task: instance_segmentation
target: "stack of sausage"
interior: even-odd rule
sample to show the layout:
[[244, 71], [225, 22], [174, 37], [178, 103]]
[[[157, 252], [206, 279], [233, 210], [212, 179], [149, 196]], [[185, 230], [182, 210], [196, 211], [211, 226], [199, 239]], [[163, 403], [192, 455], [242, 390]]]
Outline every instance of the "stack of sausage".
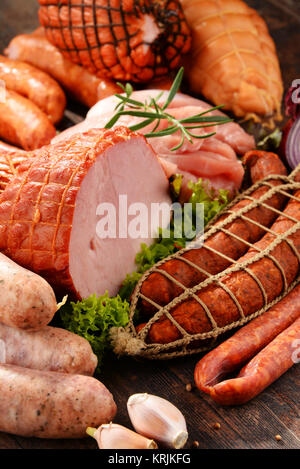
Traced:
[[34, 150], [48, 144], [56, 134], [55, 126], [62, 120], [66, 106], [66, 94], [86, 107], [92, 107], [99, 100], [117, 92], [119, 88], [114, 82], [98, 78], [79, 66], [65, 59], [58, 49], [47, 40], [42, 27], [31, 34], [26, 34], [15, 37], [4, 52], [7, 57], [0, 55], [0, 82], [1, 86], [0, 105], [0, 138], [25, 150]]
[[57, 82], [47, 74], [36, 68], [26, 63], [8, 59], [4, 56], [0, 56], [0, 77], [2, 85], [2, 94], [0, 102], [0, 137], [4, 139], [8, 142], [18, 146], [26, 150], [33, 150], [49, 143], [56, 134], [55, 124], [59, 123], [63, 116], [66, 105], [66, 98], [64, 92]]
[[80, 438], [85, 436], [85, 431], [88, 426], [97, 426], [111, 421], [116, 413], [116, 406], [112, 396], [103, 384], [92, 377], [97, 365], [97, 359], [86, 340], [65, 330], [48, 326], [58, 307], [53, 290], [47, 282], [37, 275], [19, 266], [0, 253], [0, 390], [1, 394], [0, 407], [0, 431], [25, 436], [44, 438]]
[[[300, 290], [299, 285], [284, 299], [262, 316], [243, 328], [230, 340], [211, 352], [198, 364], [195, 375], [197, 387], [208, 393], [218, 402], [224, 404], [239, 404], [245, 402], [256, 395], [294, 364], [293, 354], [295, 341], [300, 339]], [[168, 260], [160, 265], [158, 270], [148, 276], [141, 285], [140, 311], [148, 318], [156, 311], [154, 305], [165, 306], [182, 293], [183, 287], [190, 288], [204, 281], [206, 276], [203, 272], [215, 275], [230, 266], [230, 258], [241, 263], [267, 248], [275, 239], [276, 234], [283, 234], [294, 227], [296, 221], [300, 221], [300, 191], [297, 189], [286, 206], [287, 199], [282, 192], [272, 197], [264, 204], [248, 212], [246, 217], [237, 219], [227, 225], [226, 229], [212, 234], [205, 242], [203, 247], [186, 251], [181, 254], [189, 261], [197, 265], [199, 269], [176, 258]], [[237, 322], [240, 316], [238, 308], [228, 291], [232, 293], [241, 306], [245, 318], [259, 311], [265, 304], [262, 289], [266, 294], [268, 304], [277, 299], [284, 290], [299, 280], [300, 252], [300, 231], [297, 229], [273, 249], [270, 255], [251, 263], [246, 270], [240, 269], [222, 277], [221, 281], [227, 288], [226, 292], [219, 284], [208, 285], [197, 292], [199, 302], [194, 298], [188, 298], [172, 308], [169, 313], [180, 327], [180, 329], [167, 317], [163, 315], [147, 329], [146, 338], [148, 343], [170, 344], [180, 339], [182, 329], [191, 335], [210, 332], [213, 327], [206, 314], [203, 305], [209, 309], [213, 320], [220, 329]], [[285, 169], [277, 156], [269, 153], [253, 151], [246, 155], [245, 160], [251, 168], [252, 181], [255, 182], [273, 174], [285, 175]], [[231, 208], [231, 212], [235, 212], [260, 197], [267, 187], [261, 186], [251, 194], [251, 198], [244, 198]], [[220, 379], [236, 370], [261, 351], [240, 373], [237, 379], [219, 383]], [[271, 179], [267, 182], [272, 186], [280, 184], [278, 179]], [[142, 331], [146, 324], [140, 324], [137, 328], [138, 332]], [[224, 220], [229, 214], [224, 214], [219, 221]], [[172, 282], [170, 276], [176, 279], [178, 283]], [[164, 275], [161, 271], [165, 271], [169, 275]], [[294, 178], [299, 179], [299, 173]], [[281, 209], [283, 213], [278, 218]]]

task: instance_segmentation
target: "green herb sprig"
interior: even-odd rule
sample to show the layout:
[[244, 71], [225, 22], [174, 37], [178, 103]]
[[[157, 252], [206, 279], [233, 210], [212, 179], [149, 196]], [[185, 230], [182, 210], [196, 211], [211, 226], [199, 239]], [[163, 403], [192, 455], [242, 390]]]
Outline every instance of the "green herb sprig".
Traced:
[[[118, 83], [124, 93], [114, 95], [120, 100], [115, 109], [116, 113], [104, 128], [110, 129], [115, 125], [122, 116], [131, 116], [145, 119], [139, 123], [128, 127], [133, 131], [138, 131], [153, 123], [155, 125], [150, 132], [143, 135], [147, 138], [151, 138], [164, 137], [180, 131], [181, 136], [180, 143], [170, 150], [175, 151], [182, 147], [185, 139], [194, 144], [193, 139], [201, 139], [213, 136], [216, 132], [209, 133], [198, 135], [192, 132], [194, 129], [205, 128], [223, 124], [233, 121], [225, 116], [208, 116], [207, 114], [215, 110], [222, 108], [224, 106], [216, 106], [193, 116], [181, 119], [177, 119], [169, 113], [166, 110], [173, 100], [181, 85], [184, 73], [184, 68], [182, 67], [175, 78], [165, 103], [161, 106], [158, 102], [164, 92], [160, 92], [156, 98], [146, 99], [144, 102], [132, 99], [133, 89], [129, 82], [125, 85]], [[165, 120], [169, 123], [166, 128], [162, 130], [158, 130], [161, 120]]]

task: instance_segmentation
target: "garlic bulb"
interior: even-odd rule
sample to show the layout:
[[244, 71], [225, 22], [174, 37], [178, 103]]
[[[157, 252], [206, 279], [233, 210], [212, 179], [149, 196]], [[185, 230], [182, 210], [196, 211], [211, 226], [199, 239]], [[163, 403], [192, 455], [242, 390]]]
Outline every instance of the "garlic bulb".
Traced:
[[145, 393], [146, 394], [135, 394], [130, 397], [127, 403], [128, 412], [132, 423], [136, 431], [148, 438], [152, 438], [167, 447], [178, 449], [183, 448], [187, 440], [188, 436], [185, 419], [179, 409], [163, 398]]
[[150, 440], [121, 425], [111, 423], [101, 425], [98, 429], [89, 427], [87, 429], [87, 434], [95, 438], [97, 442], [100, 449], [157, 449], [157, 444], [152, 440]]

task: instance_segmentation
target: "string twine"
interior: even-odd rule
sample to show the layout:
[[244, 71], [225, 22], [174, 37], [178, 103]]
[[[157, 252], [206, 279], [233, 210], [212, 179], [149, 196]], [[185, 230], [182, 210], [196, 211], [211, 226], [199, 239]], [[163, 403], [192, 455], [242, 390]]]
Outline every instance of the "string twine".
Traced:
[[[89, 68], [92, 72], [101, 71], [104, 77], [126, 80], [129, 72], [133, 81], [149, 81], [149, 74], [152, 69], [151, 77], [161, 77], [171, 73], [176, 65], [189, 42], [190, 34], [184, 18], [182, 7], [178, 0], [153, 1], [149, 0], [133, 0], [131, 9], [125, 0], [101, 2], [96, 0], [85, 1], [79, 0], [75, 3], [63, 0], [55, 0], [41, 4], [42, 18], [42, 23], [48, 39], [73, 61]], [[150, 44], [143, 38], [142, 29], [135, 28], [135, 23], [143, 16], [154, 17], [160, 29], [160, 39]], [[150, 46], [154, 59], [145, 65], [140, 65], [136, 57], [140, 54], [143, 47]], [[144, 68], [147, 68], [147, 79], [140, 79]], [[115, 77], [112, 70], [116, 65], [120, 66]]]
[[[300, 270], [292, 283], [288, 285], [284, 270], [276, 258], [272, 257], [272, 251], [283, 241], [287, 243], [296, 257], [300, 267], [300, 254], [289, 237], [297, 232], [300, 228], [300, 221], [284, 212], [267, 205], [267, 201], [276, 195], [282, 195], [290, 200], [300, 201], [293, 193], [300, 189], [300, 182], [295, 182], [295, 177], [300, 170], [300, 165], [288, 176], [269, 176], [253, 185], [249, 189], [237, 196], [227, 208], [215, 217], [206, 228], [202, 240], [201, 246], [226, 259], [231, 265], [220, 273], [213, 275], [202, 269], [191, 261], [181, 255], [194, 247], [199, 247], [199, 239], [197, 239], [187, 247], [164, 259], [148, 270], [140, 279], [132, 296], [129, 322], [126, 328], [111, 328], [111, 335], [114, 352], [118, 355], [126, 355], [156, 359], [167, 359], [199, 353], [211, 349], [216, 343], [218, 337], [231, 330], [240, 327], [260, 315], [283, 299], [300, 281]], [[236, 271], [245, 271], [255, 280], [264, 298], [264, 306], [251, 315], [245, 316], [242, 307], [233, 292], [221, 282], [221, 278]], [[240, 319], [222, 327], [218, 327], [208, 307], [197, 295], [202, 289], [214, 283], [225, 290], [234, 302], [240, 314]], [[170, 312], [173, 308], [188, 299], [194, 299], [202, 306], [211, 324], [212, 328], [209, 332], [190, 334], [175, 320]], [[184, 291], [174, 299], [163, 308], [141, 292], [142, 286], [146, 279], [154, 272], [161, 274]], [[257, 254], [243, 262], [229, 258], [218, 251], [205, 245], [205, 241], [217, 232], [222, 232], [256, 250]], [[256, 275], [248, 267], [264, 258], [268, 258], [275, 264], [281, 274], [283, 282], [283, 291], [273, 300], [269, 302], [263, 285]], [[237, 219], [241, 219], [256, 225], [274, 236], [274, 240], [264, 250], [259, 248], [227, 230], [225, 227]], [[186, 287], [171, 275], [159, 267], [170, 259], [177, 259], [188, 264], [206, 276], [205, 280], [190, 289]], [[282, 234], [277, 233], [246, 216], [248, 212], [259, 207], [264, 207], [293, 222], [293, 226]], [[147, 343], [146, 339], [150, 329], [164, 314], [180, 332], [181, 338], [167, 344]], [[155, 313], [140, 332], [137, 332], [134, 323], [134, 317], [139, 300], [146, 301], [157, 309]], [[236, 211], [230, 211], [239, 201], [247, 199], [251, 203]], [[252, 193], [263, 186], [267, 187], [267, 191], [257, 199], [251, 197]], [[278, 180], [281, 184], [274, 186], [268, 182]], [[227, 218], [215, 224], [224, 214], [228, 214]]]

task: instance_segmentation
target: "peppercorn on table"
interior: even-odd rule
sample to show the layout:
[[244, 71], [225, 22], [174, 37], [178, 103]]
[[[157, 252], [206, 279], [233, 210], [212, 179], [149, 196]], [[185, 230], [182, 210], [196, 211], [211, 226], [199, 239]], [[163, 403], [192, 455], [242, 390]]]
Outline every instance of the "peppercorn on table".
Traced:
[[[118, 358], [111, 356], [106, 359], [101, 379], [113, 394], [118, 407], [118, 412], [114, 421], [132, 429], [126, 407], [127, 400], [131, 394], [148, 392], [169, 400], [180, 409], [186, 418], [189, 436], [186, 448], [213, 449], [300, 449], [299, 406], [300, 367], [295, 366], [254, 400], [242, 406], [225, 408], [217, 405], [206, 395], [195, 388], [193, 380], [194, 367], [201, 356], [193, 356], [165, 361], [139, 361], [129, 358]], [[287, 89], [292, 80], [300, 76], [299, 44], [300, 40], [300, 5], [298, 0], [246, 0], [250, 7], [254, 7], [266, 20], [277, 46], [285, 87]], [[15, 35], [30, 32], [38, 26], [37, 11], [39, 3], [35, 0], [1, 0], [0, 11], [0, 46], [1, 52]], [[97, 449], [97, 443], [91, 438], [80, 440], [46, 440], [21, 437], [0, 433], [0, 449]], [[61, 126], [65, 127], [81, 120], [87, 111], [74, 103], [70, 103]]]

